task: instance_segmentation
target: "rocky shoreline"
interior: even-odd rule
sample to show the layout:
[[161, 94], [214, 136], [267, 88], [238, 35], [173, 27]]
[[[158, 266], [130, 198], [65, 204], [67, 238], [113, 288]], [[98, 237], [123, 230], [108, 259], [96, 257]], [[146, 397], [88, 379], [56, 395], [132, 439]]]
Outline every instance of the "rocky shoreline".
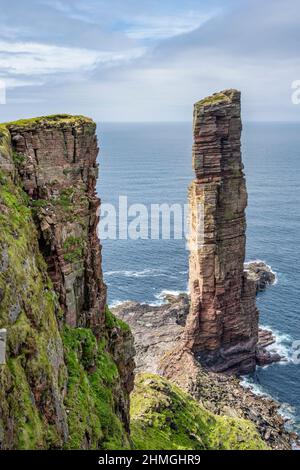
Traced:
[[249, 278], [250, 278], [255, 282], [256, 286], [256, 292], [260, 292], [265, 290], [268, 286], [276, 282], [276, 274], [272, 270], [272, 268], [263, 261], [259, 260], [244, 263], [244, 269], [247, 273]]
[[[188, 392], [206, 408], [215, 414], [248, 419], [254, 423], [261, 437], [274, 450], [291, 449], [298, 438], [295, 434], [287, 430], [286, 425], [288, 420], [280, 414], [280, 403], [273, 399], [265, 396], [259, 396], [250, 389], [242, 385], [240, 378], [230, 375], [212, 372], [201, 366], [189, 349], [183, 346], [185, 323], [189, 310], [190, 300], [187, 294], [182, 293], [176, 296], [172, 295], [166, 295], [164, 305], [153, 306], [136, 302], [127, 302], [111, 310], [115, 315], [129, 324], [135, 338], [136, 360], [136, 372], [148, 372], [162, 375]], [[275, 339], [271, 332], [260, 329], [259, 338], [260, 348], [268, 353], [265, 348], [274, 343]], [[278, 354], [277, 361], [282, 359]]]

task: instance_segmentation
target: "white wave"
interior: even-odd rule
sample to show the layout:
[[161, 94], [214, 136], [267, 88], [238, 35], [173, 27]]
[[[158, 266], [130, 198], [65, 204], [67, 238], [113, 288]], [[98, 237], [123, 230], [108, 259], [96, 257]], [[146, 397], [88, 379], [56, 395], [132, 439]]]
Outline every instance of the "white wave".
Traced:
[[183, 293], [187, 293], [187, 291], [171, 290], [163, 290], [157, 294], [154, 295], [154, 297], [158, 300], [150, 304], [152, 306], [156, 306], [163, 305], [167, 303], [166, 296], [170, 295], [175, 296], [177, 296]]
[[[296, 411], [294, 407], [287, 403], [282, 402], [284, 403], [280, 403], [280, 407], [278, 410], [278, 412], [282, 417], [285, 421], [285, 428], [291, 431], [295, 431], [296, 415]], [[245, 375], [240, 381], [241, 386], [245, 388], [250, 390], [255, 396], [263, 397], [274, 400], [273, 396], [265, 391], [263, 387], [259, 384], [254, 382], [252, 378]], [[275, 401], [279, 402], [278, 401], [275, 397]]]
[[[282, 333], [277, 330], [266, 325], [259, 325], [264, 330], [270, 331], [274, 336], [276, 342], [266, 348], [266, 350], [272, 353], [278, 353], [283, 359], [277, 364], [284, 364], [293, 363], [293, 352], [292, 348], [293, 340], [290, 335]], [[269, 366], [264, 366], [267, 367]]]
[[129, 300], [116, 300], [112, 301], [109, 305], [109, 308], [115, 308], [120, 306], [126, 303], [127, 302], [129, 302]]
[[168, 295], [178, 296], [179, 295], [186, 292], [183, 291], [173, 290], [162, 290], [162, 291], [154, 296], [158, 299], [163, 299]]
[[134, 278], [153, 277], [167, 277], [170, 275], [158, 269], [143, 269], [145, 270], [137, 271], [128, 270], [112, 271], [108, 271], [103, 274], [106, 276], [117, 276], [115, 275]]
[[262, 396], [270, 398], [273, 398], [268, 394], [266, 393], [262, 386], [258, 384], [253, 382], [249, 377], [245, 376], [240, 380], [240, 383], [243, 387], [251, 390], [254, 394], [258, 396]]
[[294, 407], [287, 403], [282, 403], [279, 410], [279, 413], [287, 422], [288, 420], [288, 424], [292, 426], [293, 425], [295, 424], [295, 416], [296, 410]]
[[158, 301], [151, 302], [146, 305], [148, 305], [152, 307], [158, 307], [165, 304], [167, 302], [164, 300], [156, 300]]
[[[166, 296], [170, 295], [175, 296], [177, 296], [183, 293], [187, 293], [187, 291], [167, 290], [163, 290], [157, 294], [153, 296], [158, 300], [156, 300], [152, 302], [138, 302], [142, 305], [159, 306], [163, 305], [167, 303]], [[131, 301], [129, 300], [113, 300], [109, 305], [110, 309], [111, 308], [117, 307], [125, 303]]]

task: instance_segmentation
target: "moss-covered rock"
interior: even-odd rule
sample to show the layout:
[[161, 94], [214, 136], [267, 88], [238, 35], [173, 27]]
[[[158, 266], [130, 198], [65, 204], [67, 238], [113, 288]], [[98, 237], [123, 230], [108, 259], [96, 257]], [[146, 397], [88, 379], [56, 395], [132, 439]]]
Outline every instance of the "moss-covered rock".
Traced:
[[95, 126], [93, 120], [87, 117], [80, 115], [58, 114], [54, 114], [56, 115], [51, 115], [18, 120], [7, 123], [4, 124], [9, 127], [19, 127], [21, 128], [28, 127], [32, 128], [37, 126], [41, 127], [45, 126], [58, 127], [63, 125], [86, 124], [91, 124], [94, 132]]
[[[128, 433], [117, 410], [119, 401], [123, 399], [118, 366], [108, 345], [129, 332], [128, 325], [117, 319], [106, 307], [105, 333], [99, 342], [90, 329], [62, 326], [61, 333], [57, 322], [62, 316], [57, 297], [47, 273], [47, 268], [38, 246], [38, 236], [32, 216], [28, 197], [21, 187], [0, 171], [0, 204], [2, 209], [0, 215], [0, 328], [7, 328], [7, 364], [0, 367], [0, 429], [6, 430], [0, 437], [0, 448], [33, 449], [51, 448], [82, 449], [125, 449], [130, 447]], [[65, 242], [64, 250], [72, 252], [73, 248], [83, 242], [71, 235]]]
[[28, 197], [12, 179], [0, 171], [0, 266], [0, 328], [7, 328], [7, 364], [0, 367], [0, 427], [5, 429], [0, 444], [0, 448], [32, 449], [61, 447], [68, 435], [67, 419], [63, 403], [64, 390], [67, 376], [63, 353], [63, 346], [58, 328], [56, 314], [59, 308], [56, 296], [47, 275], [47, 268], [39, 251], [37, 234], [28, 203]]
[[[48, 216], [54, 206], [57, 214], [72, 205], [74, 189], [67, 188], [59, 193], [56, 199], [32, 199], [22, 188], [22, 180], [19, 175], [24, 156], [12, 150], [10, 135], [6, 126], [0, 126], [0, 135], [0, 328], [7, 328], [6, 364], [0, 366], [0, 449], [42, 449], [55, 448], [78, 449], [124, 449], [129, 448], [128, 421], [123, 415], [129, 399], [126, 370], [128, 342], [132, 345], [132, 337], [129, 329], [125, 323], [116, 319], [107, 308], [103, 320], [103, 327], [100, 337], [96, 338], [92, 330], [88, 328], [70, 328], [63, 323], [63, 313], [58, 297], [48, 276], [46, 262], [40, 250], [37, 217], [40, 211], [46, 210]], [[65, 235], [62, 247], [63, 256], [73, 263], [81, 260], [86, 246], [86, 239], [71, 233]], [[50, 118], [50, 122], [68, 123], [69, 117]], [[34, 125], [38, 120], [17, 123], [21, 126]]]
[[1, 124], [0, 127], [0, 153], [3, 158], [9, 158], [11, 154], [12, 151], [10, 143], [11, 139], [10, 138], [10, 134], [8, 129], [5, 125]]
[[129, 441], [122, 422], [116, 414], [115, 409], [114, 392], [118, 387], [119, 374], [118, 369], [110, 354], [107, 352], [105, 338], [98, 343], [95, 337], [90, 329], [82, 328], [72, 329], [66, 326], [63, 333], [63, 339], [66, 355], [66, 362], [68, 370], [68, 377], [67, 394], [65, 400], [65, 405], [67, 410], [70, 436], [64, 448], [71, 449], [125, 449], [130, 447]]
[[217, 93], [214, 93], [214, 94], [199, 101], [195, 103], [196, 110], [206, 106], [210, 106], [224, 102], [228, 103], [230, 102], [230, 98], [225, 93], [221, 92]]
[[129, 332], [130, 330], [129, 325], [125, 322], [119, 318], [118, 318], [112, 313], [108, 307], [107, 305], [105, 308], [105, 323], [106, 327], [110, 330], [117, 328], [124, 331], [125, 332]]
[[133, 442], [136, 449], [147, 450], [236, 450], [268, 449], [259, 436], [254, 426], [250, 421], [222, 416], [217, 416], [206, 410], [188, 394], [162, 377], [149, 374], [141, 374], [136, 377], [135, 387], [131, 402], [131, 432]]

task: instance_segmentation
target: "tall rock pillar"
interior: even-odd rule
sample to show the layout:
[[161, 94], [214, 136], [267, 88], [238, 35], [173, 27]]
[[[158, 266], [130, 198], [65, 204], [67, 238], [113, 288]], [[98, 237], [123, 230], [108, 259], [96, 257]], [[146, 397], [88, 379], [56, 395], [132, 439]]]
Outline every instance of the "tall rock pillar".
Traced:
[[191, 296], [191, 306], [187, 321], [185, 335], [186, 342], [201, 363], [215, 371], [232, 372], [249, 372], [255, 368], [256, 361], [255, 356], [258, 337], [258, 313], [255, 303], [255, 284], [247, 278], [244, 270], [246, 231], [245, 209], [247, 204], [247, 194], [241, 154], [241, 135], [240, 92], [233, 90], [227, 90], [205, 99], [195, 104], [193, 129], [194, 133], [193, 162], [196, 178], [191, 184], [189, 196], [191, 229], [190, 242], [189, 280]]

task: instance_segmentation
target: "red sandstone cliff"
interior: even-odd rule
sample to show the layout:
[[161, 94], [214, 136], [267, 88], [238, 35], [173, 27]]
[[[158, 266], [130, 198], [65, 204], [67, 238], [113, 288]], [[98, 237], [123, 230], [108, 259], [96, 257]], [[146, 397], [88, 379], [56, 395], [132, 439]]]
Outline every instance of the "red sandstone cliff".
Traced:
[[106, 307], [106, 291], [101, 268], [101, 248], [96, 232], [100, 202], [95, 192], [98, 146], [95, 132], [96, 126], [92, 120], [81, 116], [58, 115], [14, 122], [0, 126], [0, 310], [1, 350], [0, 379], [0, 449], [31, 449], [64, 448], [72, 449], [129, 448], [129, 394], [133, 388], [134, 352], [132, 335], [128, 326], [115, 318]]
[[82, 117], [72, 119], [62, 116], [57, 116], [53, 119], [13, 123], [8, 126], [11, 134], [12, 144], [16, 156], [20, 155], [19, 170], [25, 190], [33, 200], [40, 235], [39, 244], [42, 252], [47, 261], [49, 273], [59, 297], [60, 303], [64, 311], [66, 323], [72, 326], [89, 326], [98, 334], [103, 324], [106, 289], [103, 280], [101, 264], [101, 248], [96, 232], [99, 219], [98, 210], [101, 203], [95, 193], [95, 186], [98, 170], [96, 160], [98, 152], [97, 139], [95, 133], [95, 125], [92, 120]]
[[191, 296], [191, 307], [186, 326], [185, 336], [188, 346], [202, 363], [216, 371], [247, 372], [255, 368], [256, 360], [256, 347], [258, 339], [258, 313], [255, 303], [255, 283], [248, 279], [244, 271], [246, 231], [245, 210], [247, 203], [247, 195], [241, 155], [241, 136], [240, 93], [235, 90], [228, 90], [205, 99], [195, 104], [193, 128], [194, 132], [193, 163], [196, 177], [191, 185], [189, 195], [191, 229], [190, 242], [189, 280]]

